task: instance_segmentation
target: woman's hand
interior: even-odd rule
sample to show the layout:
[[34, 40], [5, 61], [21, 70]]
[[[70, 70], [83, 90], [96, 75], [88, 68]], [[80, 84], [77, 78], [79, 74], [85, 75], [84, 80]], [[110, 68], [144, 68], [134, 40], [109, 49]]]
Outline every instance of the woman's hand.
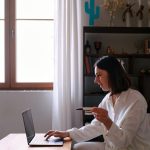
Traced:
[[102, 108], [94, 107], [93, 107], [91, 111], [95, 118], [104, 124], [108, 130], [109, 130], [113, 122], [112, 121], [109, 117], [108, 115], [108, 111]]
[[43, 136], [47, 138], [45, 139], [48, 140], [51, 136], [58, 137], [62, 138], [69, 137], [69, 132], [63, 131], [49, 130], [51, 131], [49, 131]]

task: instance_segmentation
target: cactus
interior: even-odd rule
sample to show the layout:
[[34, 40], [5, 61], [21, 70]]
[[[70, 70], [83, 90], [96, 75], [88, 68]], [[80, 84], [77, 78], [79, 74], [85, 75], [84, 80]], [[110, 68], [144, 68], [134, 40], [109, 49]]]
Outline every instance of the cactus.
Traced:
[[94, 20], [99, 18], [100, 11], [100, 7], [98, 6], [97, 5], [95, 9], [95, 0], [90, 0], [90, 5], [89, 2], [85, 2], [85, 11], [89, 16], [89, 25], [94, 25]]

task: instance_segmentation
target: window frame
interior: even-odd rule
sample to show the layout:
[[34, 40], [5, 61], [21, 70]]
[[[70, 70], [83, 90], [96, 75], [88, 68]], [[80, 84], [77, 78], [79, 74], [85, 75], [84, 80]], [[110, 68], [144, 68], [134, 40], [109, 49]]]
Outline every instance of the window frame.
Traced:
[[5, 38], [5, 83], [0, 83], [0, 90], [37, 90], [52, 90], [53, 88], [53, 82], [46, 82], [42, 83], [42, 82], [25, 83], [21, 82], [21, 83], [16, 82], [16, 49], [15, 40], [16, 42], [15, 28], [16, 24], [15, 23], [15, 19], [16, 13], [15, 15], [16, 5], [16, 1], [14, 0], [5, 0], [5, 36], [4, 34]]

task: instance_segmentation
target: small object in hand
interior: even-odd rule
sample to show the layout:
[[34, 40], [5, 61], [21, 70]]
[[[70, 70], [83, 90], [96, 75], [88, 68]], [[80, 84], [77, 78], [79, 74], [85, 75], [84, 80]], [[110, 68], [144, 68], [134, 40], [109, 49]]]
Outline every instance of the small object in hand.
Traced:
[[91, 109], [94, 107], [81, 107], [83, 108], [79, 108], [75, 109], [77, 110], [90, 111], [91, 113]]

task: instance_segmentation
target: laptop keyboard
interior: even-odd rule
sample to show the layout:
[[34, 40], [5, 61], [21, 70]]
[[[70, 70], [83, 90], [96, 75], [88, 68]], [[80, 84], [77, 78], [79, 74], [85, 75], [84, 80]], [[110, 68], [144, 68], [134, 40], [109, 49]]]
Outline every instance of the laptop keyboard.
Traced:
[[36, 136], [32, 139], [31, 144], [48, 144], [50, 142], [48, 141], [47, 141], [43, 138], [45, 137]]

